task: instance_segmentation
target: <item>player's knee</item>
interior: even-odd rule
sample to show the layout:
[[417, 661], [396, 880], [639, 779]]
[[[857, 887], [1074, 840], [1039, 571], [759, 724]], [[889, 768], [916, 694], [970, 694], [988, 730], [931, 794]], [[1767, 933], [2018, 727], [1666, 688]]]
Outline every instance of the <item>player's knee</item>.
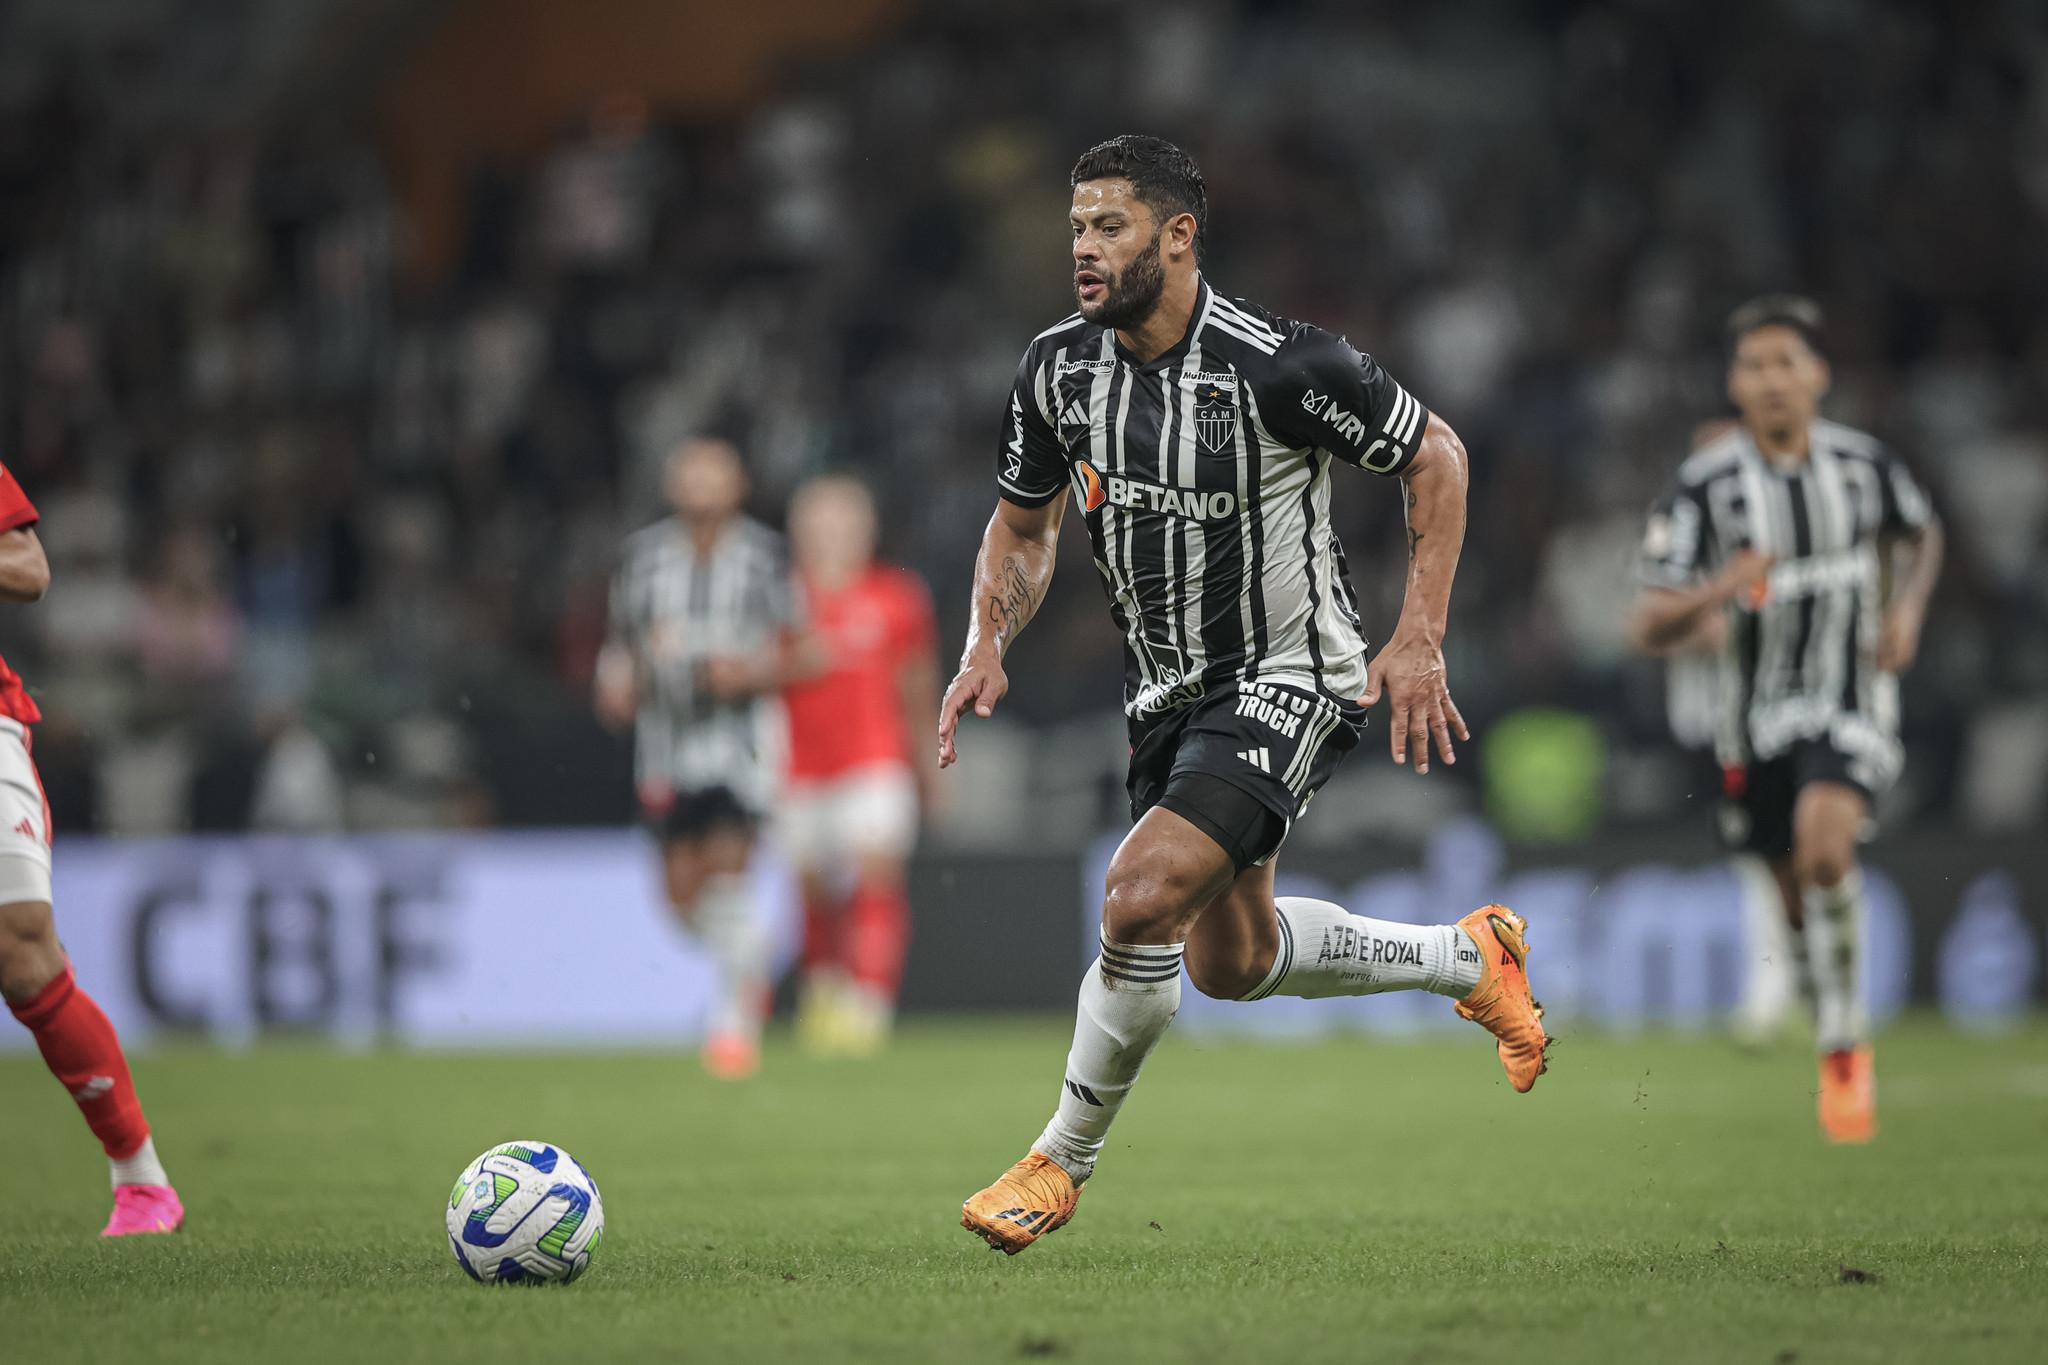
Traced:
[[50, 905], [39, 902], [20, 902], [0, 907], [0, 995], [13, 1004], [32, 998], [61, 973], [65, 962], [56, 931]]
[[1855, 868], [1853, 849], [1846, 841], [1819, 840], [1798, 850], [1797, 860], [1799, 881], [1803, 887], [1833, 887], [1840, 884]]
[[1251, 959], [1248, 953], [1221, 953], [1211, 950], [1198, 950], [1192, 942], [1183, 958], [1190, 983], [1204, 995], [1221, 1000], [1240, 1000], [1262, 984], [1270, 968], [1270, 962], [1264, 968]]
[[905, 880], [903, 860], [891, 852], [869, 851], [857, 855], [854, 862], [854, 881], [863, 889], [888, 892], [900, 888]]
[[1166, 942], [1178, 938], [1190, 914], [1194, 887], [1169, 856], [1161, 851], [1120, 850], [1110, 867], [1106, 882], [1104, 917], [1105, 932], [1112, 941], [1136, 943]]

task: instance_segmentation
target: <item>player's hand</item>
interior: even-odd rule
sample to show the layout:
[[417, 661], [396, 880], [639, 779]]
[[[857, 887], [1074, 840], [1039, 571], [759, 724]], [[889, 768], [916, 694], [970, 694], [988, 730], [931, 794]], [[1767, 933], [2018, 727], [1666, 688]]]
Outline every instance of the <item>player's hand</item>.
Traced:
[[1922, 623], [1919, 613], [1895, 605], [1886, 612], [1881, 626], [1876, 653], [1877, 668], [1887, 673], [1900, 674], [1911, 668], [1917, 656]]
[[637, 689], [634, 664], [630, 656], [621, 651], [609, 648], [600, 653], [593, 681], [593, 705], [600, 722], [610, 730], [623, 730], [634, 722], [637, 704]]
[[1686, 640], [1687, 651], [1694, 654], [1717, 656], [1726, 649], [1729, 633], [1728, 618], [1724, 610], [1715, 609], [1699, 616], [1692, 631]]
[[1008, 681], [999, 658], [984, 657], [977, 659], [963, 659], [960, 669], [946, 690], [940, 708], [938, 732], [940, 768], [949, 767], [957, 758], [955, 736], [959, 719], [963, 711], [970, 707], [978, 717], [989, 718], [1008, 689]]
[[1412, 743], [1417, 774], [1428, 773], [1431, 737], [1446, 764], [1456, 763], [1452, 735], [1469, 742], [1470, 734], [1448, 691], [1446, 670], [1440, 646], [1421, 636], [1403, 636], [1399, 632], [1368, 666], [1367, 689], [1360, 702], [1370, 708], [1385, 694], [1391, 703], [1390, 750], [1396, 764], [1405, 764]]
[[810, 681], [831, 671], [835, 661], [830, 643], [822, 633], [810, 632], [797, 637], [790, 646], [787, 670], [790, 680], [794, 682]]
[[1768, 576], [1776, 561], [1775, 557], [1746, 546], [1731, 557], [1716, 579], [1723, 600], [1739, 600], [1752, 611], [1762, 606], [1768, 589]]
[[712, 696], [722, 700], [740, 700], [762, 690], [761, 669], [752, 661], [741, 657], [718, 656], [708, 658], [702, 663], [700, 677], [702, 688]]

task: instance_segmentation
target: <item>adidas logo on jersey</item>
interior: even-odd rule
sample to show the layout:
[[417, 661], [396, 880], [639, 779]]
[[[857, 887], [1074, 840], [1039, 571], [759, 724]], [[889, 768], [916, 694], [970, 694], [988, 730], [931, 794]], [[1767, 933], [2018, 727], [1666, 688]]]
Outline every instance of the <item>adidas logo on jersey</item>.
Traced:
[[1271, 770], [1269, 751], [1265, 746], [1238, 752], [1236, 756], [1247, 763], [1263, 772], [1270, 774]]

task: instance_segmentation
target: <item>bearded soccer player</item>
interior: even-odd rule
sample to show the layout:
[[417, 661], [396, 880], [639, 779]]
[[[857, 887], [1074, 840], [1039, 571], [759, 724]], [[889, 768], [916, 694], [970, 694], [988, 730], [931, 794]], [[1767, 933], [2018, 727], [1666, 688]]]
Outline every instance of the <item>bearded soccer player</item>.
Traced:
[[790, 778], [781, 811], [782, 842], [799, 874], [804, 905], [803, 988], [797, 1016], [797, 1039], [812, 1051], [859, 1056], [878, 1051], [889, 1033], [911, 931], [904, 865], [916, 839], [920, 807], [935, 772], [929, 752], [911, 744], [912, 718], [931, 716], [938, 700], [933, 613], [928, 592], [914, 574], [875, 562], [876, 512], [869, 491], [855, 479], [828, 475], [800, 488], [789, 512], [792, 549], [812, 642], [823, 654], [823, 673], [794, 683], [784, 695], [790, 721]]
[[[1200, 269], [1207, 205], [1203, 177], [1187, 153], [1155, 137], [1121, 136], [1086, 152], [1070, 175], [1073, 278], [1080, 310], [1030, 343], [1011, 394], [998, 461], [999, 500], [977, 559], [967, 649], [940, 708], [940, 763], [952, 764], [960, 716], [990, 716], [1009, 688], [1001, 660], [1046, 594], [1068, 489], [1089, 530], [1112, 617], [1125, 636], [1132, 828], [1107, 872], [1099, 953], [1081, 983], [1076, 1028], [1053, 1117], [1024, 1158], [963, 1206], [963, 1225], [1011, 1255], [1068, 1221], [1144, 1061], [1177, 1013], [1183, 965], [1194, 987], [1216, 998], [1319, 997], [1419, 988], [1445, 995], [1498, 1038], [1497, 1053], [1516, 1091], [1534, 1086], [1549, 1042], [1525, 975], [1524, 922], [1503, 906], [1485, 906], [1452, 925], [1422, 926], [1367, 919], [1328, 902], [1274, 895], [1274, 854], [1362, 731], [1369, 706], [1390, 699], [1392, 758], [1427, 772], [1431, 741], [1446, 764], [1466, 731], [1448, 691], [1441, 649], [1465, 521], [1466, 455], [1454, 433], [1374, 362], [1334, 335], [1216, 292]], [[1330, 528], [1330, 469], [1337, 461], [1402, 481], [1411, 554], [1404, 607], [1390, 642], [1369, 662], [1342, 551]]]
[[[1795, 296], [1768, 296], [1743, 305], [1729, 320], [1728, 395], [1741, 414], [1740, 426], [1690, 455], [1653, 511], [1643, 545], [1641, 590], [1629, 629], [1636, 647], [1653, 654], [1682, 646], [1709, 616], [1726, 617], [1724, 704], [1716, 747], [1724, 767], [1724, 837], [1769, 861], [1793, 934], [1795, 962], [1814, 999], [1820, 1055], [1819, 1122], [1830, 1142], [1866, 1142], [1877, 1132], [1873, 1061], [1859, 983], [1864, 904], [1855, 851], [1876, 799], [1896, 778], [1904, 758], [1897, 734], [1897, 675], [1911, 666], [1940, 565], [1943, 538], [1922, 490], [1904, 466], [1873, 437], [1818, 416], [1830, 379], [1819, 306]], [[1885, 560], [1895, 559], [1889, 601], [1883, 594]]]
[[[14, 1016], [30, 1030], [50, 1071], [71, 1095], [110, 1161], [114, 1208], [102, 1236], [176, 1231], [184, 1220], [184, 1209], [158, 1158], [118, 1037], [106, 1015], [77, 983], [55, 927], [52, 907], [51, 816], [32, 757], [31, 728], [42, 716], [18, 675], [0, 660], [0, 990]], [[0, 601], [30, 603], [41, 600], [49, 584], [49, 567], [36, 530], [39, 515], [10, 472], [0, 466]]]

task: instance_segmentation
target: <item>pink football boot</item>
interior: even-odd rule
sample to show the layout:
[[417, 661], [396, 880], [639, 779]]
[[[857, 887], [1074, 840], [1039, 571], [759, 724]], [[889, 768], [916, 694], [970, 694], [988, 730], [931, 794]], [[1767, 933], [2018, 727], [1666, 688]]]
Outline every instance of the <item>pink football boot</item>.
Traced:
[[183, 1223], [184, 1209], [176, 1191], [168, 1185], [123, 1184], [114, 1188], [114, 1210], [101, 1236], [110, 1237], [177, 1231]]

